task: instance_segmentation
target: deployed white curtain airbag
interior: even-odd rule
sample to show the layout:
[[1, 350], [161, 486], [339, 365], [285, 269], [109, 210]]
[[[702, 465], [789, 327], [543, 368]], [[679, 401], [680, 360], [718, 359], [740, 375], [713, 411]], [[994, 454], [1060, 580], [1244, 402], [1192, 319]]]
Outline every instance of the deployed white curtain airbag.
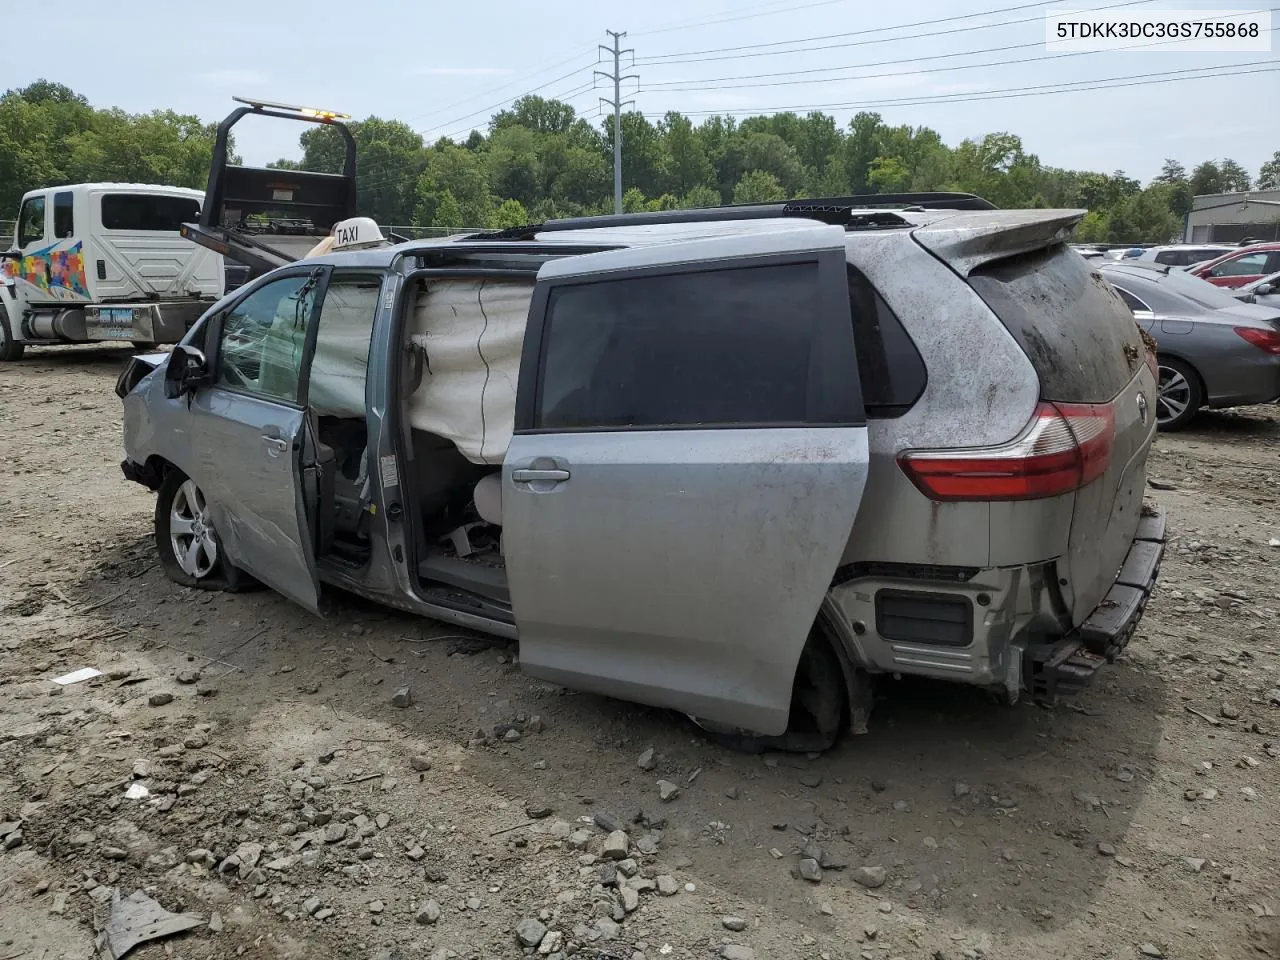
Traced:
[[469, 461], [481, 464], [501, 464], [512, 436], [518, 371], [533, 283], [505, 280], [431, 280], [419, 297], [410, 322], [410, 342], [424, 354], [420, 383], [407, 400], [410, 426], [448, 438]]

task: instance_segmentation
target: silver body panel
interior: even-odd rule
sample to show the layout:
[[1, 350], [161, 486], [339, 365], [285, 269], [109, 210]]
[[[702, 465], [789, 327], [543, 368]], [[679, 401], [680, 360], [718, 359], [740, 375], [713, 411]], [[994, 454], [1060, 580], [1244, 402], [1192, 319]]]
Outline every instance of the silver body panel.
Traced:
[[[560, 243], [632, 244], [629, 249], [550, 260], [539, 281], [612, 270], [834, 247], [872, 282], [913, 340], [929, 373], [922, 395], [901, 415], [860, 426], [515, 434], [503, 467], [503, 536], [513, 619], [436, 602], [411, 565], [414, 534], [392, 506], [403, 499], [402, 447], [390, 428], [399, 399], [386, 393], [398, 349], [391, 316], [404, 284], [394, 248], [320, 257], [307, 263], [388, 270], [372, 337], [367, 394], [368, 454], [376, 510], [370, 526], [371, 559], [360, 571], [312, 562], [304, 517], [290, 530], [287, 498], [276, 492], [255, 507], [241, 507], [243, 483], [284, 485], [280, 463], [250, 463], [268, 427], [294, 428], [230, 405], [225, 411], [245, 419], [244, 437], [222, 439], [221, 463], [203, 462], [192, 448], [204, 407], [165, 399], [155, 374], [125, 399], [125, 451], [136, 464], [157, 456], [185, 470], [210, 471], [230, 533], [230, 553], [247, 568], [289, 570], [280, 592], [307, 600], [304, 568], [321, 580], [436, 619], [520, 639], [522, 667], [532, 674], [585, 689], [674, 708], [762, 733], [784, 728], [795, 663], [820, 606], [833, 615], [849, 658], [871, 672], [914, 673], [1008, 690], [1015, 695], [1021, 684], [1021, 652], [1028, 644], [1062, 637], [1087, 618], [1115, 580], [1140, 512], [1146, 455], [1154, 427], [1136, 424], [1136, 394], [1155, 389], [1144, 366], [1120, 396], [1115, 453], [1105, 474], [1075, 494], [1030, 501], [936, 503], [917, 490], [895, 461], [907, 449], [999, 446], [1023, 432], [1040, 398], [1037, 372], [1016, 340], [962, 276], [985, 261], [1060, 242], [1076, 211], [1001, 211], [981, 214], [903, 212], [914, 229], [852, 232], [795, 220], [576, 230], [539, 237], [550, 248]], [[876, 593], [902, 587], [966, 599], [974, 609], [972, 642], [958, 649], [888, 640], [876, 634]], [[568, 478], [518, 482], [515, 470], [565, 470]]]

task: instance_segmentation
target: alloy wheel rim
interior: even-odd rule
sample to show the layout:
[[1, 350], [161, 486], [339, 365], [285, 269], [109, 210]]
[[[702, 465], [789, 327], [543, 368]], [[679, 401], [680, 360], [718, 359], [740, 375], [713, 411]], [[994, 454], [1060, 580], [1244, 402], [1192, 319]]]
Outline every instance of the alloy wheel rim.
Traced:
[[170, 513], [170, 540], [174, 556], [184, 573], [197, 579], [201, 579], [209, 574], [217, 563], [218, 549], [213, 527], [208, 514], [208, 506], [201, 489], [189, 478], [179, 488], [174, 497]]
[[1191, 385], [1183, 374], [1171, 367], [1159, 366], [1159, 385], [1157, 401], [1157, 423], [1165, 423], [1183, 415], [1191, 403]]

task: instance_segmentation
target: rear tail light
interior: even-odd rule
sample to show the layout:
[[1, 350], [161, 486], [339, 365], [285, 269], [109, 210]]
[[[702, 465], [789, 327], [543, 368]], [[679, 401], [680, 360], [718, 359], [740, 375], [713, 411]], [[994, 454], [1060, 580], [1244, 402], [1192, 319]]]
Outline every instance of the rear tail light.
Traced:
[[1234, 332], [1248, 342], [1270, 354], [1280, 356], [1280, 332], [1246, 327], [1235, 327]]
[[1004, 501], [1046, 498], [1073, 492], [1102, 475], [1109, 464], [1115, 433], [1115, 409], [1109, 404], [1075, 404], [1043, 402], [1038, 405], [1029, 424], [1019, 437], [1004, 445], [986, 448], [908, 452], [899, 457], [900, 467], [924, 495], [935, 501]]

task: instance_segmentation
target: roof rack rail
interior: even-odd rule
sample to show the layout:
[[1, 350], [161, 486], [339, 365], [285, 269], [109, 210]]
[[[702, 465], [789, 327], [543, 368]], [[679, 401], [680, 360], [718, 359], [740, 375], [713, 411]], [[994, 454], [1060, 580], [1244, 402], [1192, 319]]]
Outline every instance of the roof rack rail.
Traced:
[[766, 204], [734, 204], [716, 207], [579, 217], [549, 220], [539, 226], [540, 232], [645, 225], [798, 217], [817, 219], [831, 224], [855, 226], [889, 225], [888, 221], [869, 216], [877, 208], [929, 210], [995, 210], [995, 205], [970, 193], [935, 193], [856, 194], [844, 197], [794, 199]]

